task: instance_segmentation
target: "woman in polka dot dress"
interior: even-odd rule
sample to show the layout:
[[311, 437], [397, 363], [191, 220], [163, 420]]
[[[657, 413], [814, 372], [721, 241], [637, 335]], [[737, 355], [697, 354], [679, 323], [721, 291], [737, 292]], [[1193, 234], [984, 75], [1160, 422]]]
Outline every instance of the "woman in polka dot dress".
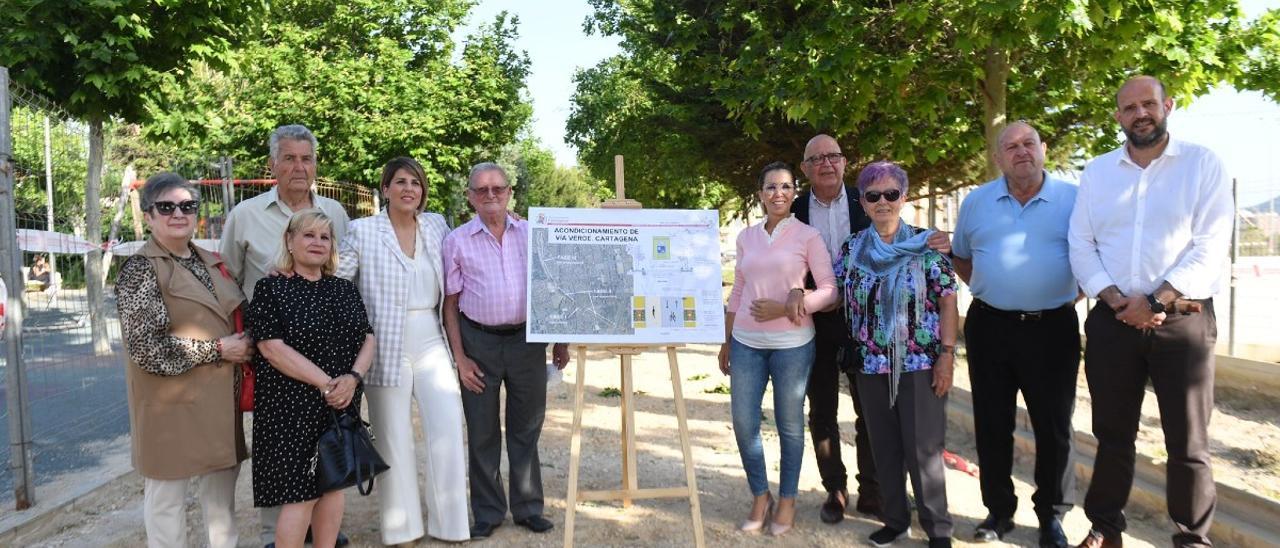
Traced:
[[374, 335], [355, 284], [332, 275], [338, 263], [332, 223], [318, 208], [294, 213], [286, 230], [277, 269], [290, 275], [264, 278], [256, 284], [247, 320], [249, 330], [258, 342], [253, 431], [253, 480], [254, 504], [258, 507], [283, 506], [276, 527], [276, 546], [301, 547], [309, 526], [312, 530], [315, 546], [334, 546], [345, 505], [342, 490], [319, 493], [311, 465], [320, 435], [331, 422], [329, 409], [359, 415], [362, 378], [372, 364], [375, 350]]

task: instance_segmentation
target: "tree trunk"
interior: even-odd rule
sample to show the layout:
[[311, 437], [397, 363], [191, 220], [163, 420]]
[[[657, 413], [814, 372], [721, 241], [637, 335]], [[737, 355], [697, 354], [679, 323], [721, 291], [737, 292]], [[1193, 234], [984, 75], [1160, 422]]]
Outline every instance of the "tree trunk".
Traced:
[[[111, 246], [117, 242], [120, 236], [120, 230], [125, 210], [129, 203], [128, 196], [131, 192], [131, 184], [136, 178], [136, 169], [131, 162], [126, 168], [122, 177], [119, 196], [114, 206], [115, 210], [107, 239], [107, 248], [104, 252], [104, 264], [109, 266], [112, 262], [113, 254]], [[103, 284], [105, 285], [109, 268], [103, 270], [102, 275]]]
[[103, 252], [99, 246], [102, 242], [102, 206], [100, 197], [104, 150], [103, 135], [103, 119], [91, 119], [90, 124], [88, 171], [85, 190], [86, 216], [85, 238], [96, 248], [85, 255], [85, 276], [92, 343], [95, 355], [108, 355], [112, 352], [108, 335], [104, 302]]
[[998, 145], [997, 140], [1000, 132], [1007, 123], [1006, 100], [1008, 79], [1010, 70], [1008, 52], [993, 46], [987, 50], [984, 65], [984, 77], [981, 82], [984, 108], [983, 121], [986, 144], [986, 180], [993, 180], [1001, 175], [994, 158]]

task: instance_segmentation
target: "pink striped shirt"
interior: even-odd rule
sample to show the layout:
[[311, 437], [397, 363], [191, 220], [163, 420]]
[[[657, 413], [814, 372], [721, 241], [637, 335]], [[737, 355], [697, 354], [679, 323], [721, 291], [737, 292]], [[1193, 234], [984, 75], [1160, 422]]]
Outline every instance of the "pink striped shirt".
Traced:
[[443, 244], [443, 255], [446, 295], [460, 294], [458, 306], [464, 315], [478, 323], [491, 326], [519, 324], [526, 320], [526, 292], [528, 229], [526, 220], [517, 221], [508, 216], [506, 228], [500, 245], [478, 216], [447, 234]]
[[[774, 228], [776, 233], [771, 243], [762, 223], [745, 228], [738, 236], [734, 287], [730, 294], [727, 311], [736, 314], [734, 324], [735, 329], [755, 331], [782, 331], [813, 326], [812, 313], [823, 309], [838, 299], [831, 260], [820, 233], [815, 229], [793, 219]], [[770, 299], [785, 303], [791, 288], [803, 288], [806, 275], [811, 272], [818, 288], [804, 297], [807, 314], [798, 326], [785, 317], [758, 323], [750, 314], [751, 303], [757, 299]]]

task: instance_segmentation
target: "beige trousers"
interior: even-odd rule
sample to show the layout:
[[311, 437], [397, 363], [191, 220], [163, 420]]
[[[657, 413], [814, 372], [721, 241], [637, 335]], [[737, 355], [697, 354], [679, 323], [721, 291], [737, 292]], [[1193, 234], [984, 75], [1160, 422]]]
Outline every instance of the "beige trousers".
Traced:
[[211, 548], [235, 548], [239, 539], [234, 519], [235, 485], [240, 468], [238, 464], [229, 468], [208, 473], [197, 477], [175, 480], [163, 480], [144, 478], [144, 522], [149, 548], [174, 548], [187, 546], [187, 534], [185, 501], [188, 485], [193, 478], [198, 482], [199, 501], [206, 530], [206, 541]]

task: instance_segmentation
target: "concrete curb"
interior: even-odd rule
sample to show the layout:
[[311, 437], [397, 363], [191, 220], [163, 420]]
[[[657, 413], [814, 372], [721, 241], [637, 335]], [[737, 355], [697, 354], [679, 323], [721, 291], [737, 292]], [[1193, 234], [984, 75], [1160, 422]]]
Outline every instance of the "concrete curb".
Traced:
[[[1215, 542], [1224, 545], [1262, 548], [1280, 546], [1280, 502], [1229, 486], [1217, 483], [1217, 508], [1210, 534]], [[1166, 467], [1141, 453], [1136, 456], [1134, 487], [1130, 497], [1130, 505], [1137, 505], [1153, 513], [1167, 514], [1165, 487]], [[1092, 477], [1094, 458], [1097, 450], [1096, 441], [1091, 434], [1078, 430], [1074, 432], [1076, 470], [1078, 485], [1085, 488]], [[973, 428], [972, 398], [969, 391], [953, 387], [949, 398], [948, 415], [950, 424], [972, 434]], [[1018, 450], [1034, 455], [1035, 445], [1030, 420], [1025, 409], [1019, 406], [1014, 441]]]
[[0, 522], [0, 546], [22, 546], [30, 543], [30, 539], [43, 538], [70, 525], [60, 518], [65, 515], [81, 512], [93, 513], [94, 509], [101, 504], [100, 494], [114, 488], [123, 488], [131, 482], [137, 481], [136, 473], [131, 469], [122, 473], [104, 476], [100, 481], [85, 484], [73, 490], [44, 497], [45, 502], [27, 510], [6, 515]]

